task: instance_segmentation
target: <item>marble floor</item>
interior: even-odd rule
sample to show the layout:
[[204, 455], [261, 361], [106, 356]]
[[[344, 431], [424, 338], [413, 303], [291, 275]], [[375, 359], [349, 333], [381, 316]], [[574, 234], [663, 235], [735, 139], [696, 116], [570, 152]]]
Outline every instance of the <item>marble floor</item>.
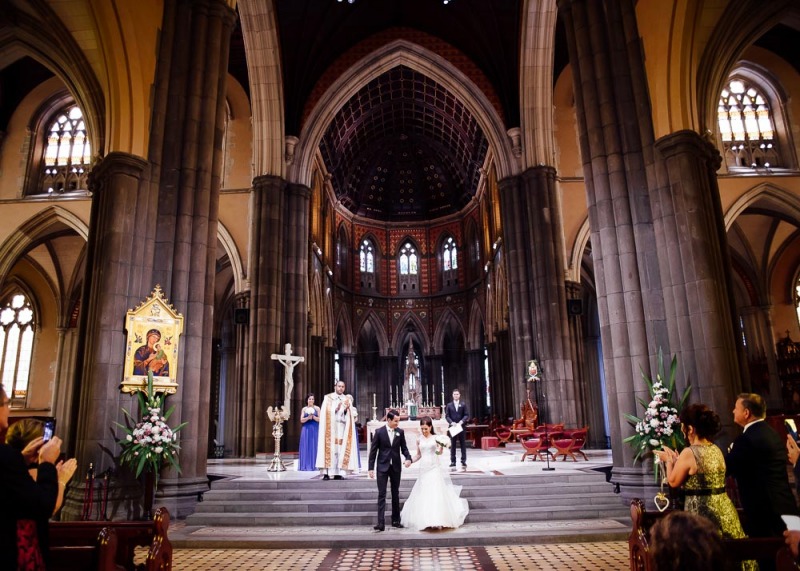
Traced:
[[[216, 571], [250, 569], [298, 571], [335, 570], [536, 570], [580, 570], [585, 569], [624, 570], [629, 568], [627, 545], [625, 541], [576, 541], [574, 535], [585, 522], [562, 521], [558, 522], [515, 522], [467, 525], [449, 532], [486, 537], [505, 532], [507, 526], [530, 526], [531, 536], [544, 532], [571, 536], [565, 543], [532, 541], [524, 545], [488, 545], [477, 545], [445, 547], [405, 546], [401, 547], [365, 548], [249, 549], [236, 544], [244, 537], [265, 532], [262, 528], [185, 529], [181, 522], [176, 522], [169, 535], [177, 537], [190, 535], [202, 543], [198, 548], [179, 547], [174, 551], [173, 570], [212, 570]], [[554, 471], [542, 470], [548, 466], [540, 461], [521, 461], [522, 447], [516, 443], [507, 447], [487, 450], [468, 449], [468, 468], [456, 468], [454, 473], [462, 477], [494, 475], [528, 475], [559, 476], [611, 464], [610, 451], [587, 450], [589, 461], [550, 461]], [[287, 469], [281, 472], [268, 472], [272, 454], [265, 454], [253, 459], [226, 459], [209, 461], [208, 471], [211, 476], [241, 480], [276, 480], [285, 481], [321, 479], [319, 472], [296, 472], [296, 458], [291, 454], [281, 455]], [[617, 533], [625, 526], [614, 520], [594, 522], [598, 528]], [[366, 450], [361, 450], [362, 472], [348, 478], [366, 479]], [[402, 479], [416, 479], [416, 469], [403, 470]], [[349, 533], [365, 534], [374, 533], [369, 529], [352, 528]], [[302, 535], [305, 530], [288, 527], [284, 532]], [[398, 534], [420, 533], [407, 530], [393, 530]], [[225, 547], [225, 541], [231, 541], [231, 548]], [[274, 535], [279, 529], [273, 528], [269, 531]]]
[[545, 571], [590, 570], [623, 571], [629, 569], [628, 548], [625, 541], [505, 546], [384, 549], [291, 549], [279, 550], [235, 549], [176, 549], [173, 558], [173, 571], [215, 570], [314, 571], [320, 570], [353, 571], [389, 570], [394, 571], [428, 570], [457, 571]]

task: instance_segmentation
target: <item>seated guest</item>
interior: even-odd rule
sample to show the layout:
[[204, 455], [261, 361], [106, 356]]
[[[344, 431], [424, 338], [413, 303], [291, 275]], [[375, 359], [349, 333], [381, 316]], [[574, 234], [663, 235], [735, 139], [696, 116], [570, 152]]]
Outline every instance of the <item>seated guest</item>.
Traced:
[[[34, 439], [24, 450], [26, 454], [38, 459], [36, 481], [31, 477], [22, 451], [5, 444], [5, 438], [0, 445], [0, 488], [4, 495], [0, 512], [0, 558], [3, 568], [17, 569], [20, 564], [32, 569], [43, 569], [42, 555], [47, 553], [47, 541], [48, 521], [55, 508], [60, 486], [66, 486], [66, 480], [62, 481], [55, 464], [60, 454], [61, 439], [55, 436], [50, 441], [43, 443], [41, 437]], [[9, 399], [4, 389], [0, 385], [0, 434], [8, 430], [9, 408]], [[32, 520], [36, 522], [36, 532], [21, 537], [31, 540], [19, 544], [19, 521]]]
[[726, 571], [732, 568], [725, 556], [722, 540], [714, 525], [707, 519], [694, 514], [681, 511], [674, 511], [654, 524], [650, 531], [651, 553], [655, 571]]

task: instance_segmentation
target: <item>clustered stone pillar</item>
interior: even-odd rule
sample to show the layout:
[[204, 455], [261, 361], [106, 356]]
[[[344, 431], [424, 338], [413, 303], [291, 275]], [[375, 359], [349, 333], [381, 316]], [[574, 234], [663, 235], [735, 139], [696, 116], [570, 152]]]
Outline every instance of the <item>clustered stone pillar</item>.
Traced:
[[225, 100], [229, 43], [236, 15], [224, 0], [180, 0], [165, 4], [156, 75], [154, 107], [149, 155], [153, 168], [152, 186], [158, 192], [158, 208], [153, 219], [157, 223], [153, 263], [153, 280], [161, 284], [167, 298], [184, 316], [178, 393], [167, 400], [177, 407], [172, 422], [188, 422], [181, 432], [180, 474], [166, 469], [158, 485], [163, 501], [177, 517], [193, 511], [197, 494], [207, 490], [207, 460], [214, 304], [219, 197], [222, 163], [222, 142], [225, 126]]
[[[245, 409], [249, 404], [245, 397], [249, 375], [249, 325], [245, 323], [237, 323], [234, 319], [235, 355], [233, 362], [233, 369], [229, 375], [226, 390], [225, 411], [226, 421], [224, 427], [225, 432], [224, 439], [226, 447], [225, 454], [242, 457], [246, 448], [245, 437], [246, 432], [244, 424]], [[235, 295], [235, 310], [245, 310], [249, 316], [250, 306], [250, 299], [249, 290]]]
[[[124, 330], [125, 312], [139, 303], [150, 287], [153, 234], [142, 230], [154, 228], [149, 225], [140, 225], [140, 221], [152, 219], [156, 207], [148, 182], [149, 167], [145, 159], [124, 153], [110, 153], [93, 168], [89, 182], [93, 197], [86, 267], [87, 271], [81, 310], [81, 329], [84, 333], [78, 340], [76, 367], [80, 381], [72, 402], [72, 417], [76, 419], [70, 437], [79, 466], [85, 471], [92, 463], [96, 474], [114, 467], [114, 459], [102, 450], [118, 451], [111, 430], [115, 422], [124, 422], [122, 406], [130, 410], [135, 401], [131, 397], [120, 393], [119, 386], [123, 378], [123, 364], [126, 347]], [[67, 519], [77, 518], [81, 512], [82, 494], [70, 494], [65, 503], [64, 514]], [[132, 235], [140, 235], [140, 240], [131, 241]]]
[[633, 0], [559, 0], [559, 10], [567, 32], [589, 212], [596, 286], [615, 473], [626, 497], [642, 493], [649, 467], [633, 466], [633, 451], [621, 441], [633, 431], [622, 414], [642, 412], [635, 397], [650, 398], [638, 369], [651, 374], [659, 348], [664, 352], [667, 370], [672, 353], [679, 355], [678, 393], [690, 382], [694, 385], [693, 400], [708, 403], [726, 419], [739, 380], [732, 314], [724, 224], [714, 172], [719, 164], [712, 148], [695, 133], [679, 132], [655, 141], [642, 51]]
[[512, 341], [512, 372], [508, 378], [513, 388], [513, 403], [521, 403], [525, 397], [526, 379], [526, 361], [537, 358], [543, 373], [541, 392], [547, 402], [539, 405], [548, 412], [544, 420], [574, 426], [577, 421], [577, 407], [566, 306], [566, 294], [564, 284], [563, 242], [559, 207], [556, 201], [555, 170], [551, 167], [542, 166], [529, 169], [519, 176], [500, 181], [501, 213], [503, 217], [504, 243], [509, 280], [510, 330]]
[[252, 457], [257, 452], [268, 452], [268, 442], [271, 432], [267, 431], [266, 408], [277, 404], [281, 396], [277, 391], [276, 380], [276, 368], [281, 366], [270, 359], [270, 355], [278, 351], [282, 339], [281, 332], [284, 319], [283, 304], [283, 267], [285, 208], [285, 182], [280, 177], [262, 176], [253, 180], [253, 232], [250, 266], [251, 278], [250, 363], [243, 420], [246, 429], [244, 456]]
[[[305, 404], [304, 396], [308, 388], [308, 345], [309, 277], [308, 273], [310, 252], [309, 237], [310, 197], [311, 193], [309, 187], [290, 183], [287, 187], [285, 236], [284, 269], [284, 310], [285, 314], [283, 342], [292, 344], [294, 354], [306, 357], [306, 361], [293, 372], [294, 387], [291, 403], [291, 414], [296, 415]], [[289, 450], [298, 449], [301, 426], [299, 422], [290, 422], [285, 425], [286, 445]]]

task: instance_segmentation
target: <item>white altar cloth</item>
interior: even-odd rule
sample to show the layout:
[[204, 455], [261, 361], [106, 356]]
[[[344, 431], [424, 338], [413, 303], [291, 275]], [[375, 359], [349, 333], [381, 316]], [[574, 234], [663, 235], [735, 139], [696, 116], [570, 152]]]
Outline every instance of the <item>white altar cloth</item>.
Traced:
[[[410, 454], [414, 457], [416, 450], [416, 443], [417, 439], [420, 434], [420, 424], [419, 420], [407, 420], [399, 422], [399, 427], [405, 432], [406, 443], [409, 449]], [[385, 421], [374, 421], [370, 420], [367, 424], [367, 451], [370, 451], [372, 436], [377, 429], [385, 425]], [[443, 434], [446, 435], [448, 426], [447, 420], [442, 419], [437, 420], [433, 420], [434, 430], [437, 435]]]

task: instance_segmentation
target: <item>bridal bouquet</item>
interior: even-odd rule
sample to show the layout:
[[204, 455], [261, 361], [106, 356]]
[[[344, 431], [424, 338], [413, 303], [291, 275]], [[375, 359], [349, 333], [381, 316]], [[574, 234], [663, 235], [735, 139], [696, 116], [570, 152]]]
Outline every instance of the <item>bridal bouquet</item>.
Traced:
[[440, 455], [444, 448], [450, 448], [450, 439], [446, 436], [438, 435], [434, 437], [437, 445], [436, 455]]

